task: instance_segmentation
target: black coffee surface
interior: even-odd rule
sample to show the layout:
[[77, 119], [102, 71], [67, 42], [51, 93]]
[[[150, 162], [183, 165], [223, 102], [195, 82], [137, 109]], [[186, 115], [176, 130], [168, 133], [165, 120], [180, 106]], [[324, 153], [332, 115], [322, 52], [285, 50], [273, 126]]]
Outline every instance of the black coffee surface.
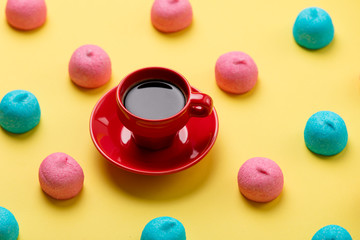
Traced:
[[185, 105], [186, 100], [184, 95], [180, 89], [171, 83], [167, 82], [163, 80], [155, 79], [151, 79], [140, 83], [129, 90], [125, 96], [124, 101], [125, 108], [127, 108], [130, 112], [139, 117], [153, 120], [164, 119], [172, 116], [179, 112]]

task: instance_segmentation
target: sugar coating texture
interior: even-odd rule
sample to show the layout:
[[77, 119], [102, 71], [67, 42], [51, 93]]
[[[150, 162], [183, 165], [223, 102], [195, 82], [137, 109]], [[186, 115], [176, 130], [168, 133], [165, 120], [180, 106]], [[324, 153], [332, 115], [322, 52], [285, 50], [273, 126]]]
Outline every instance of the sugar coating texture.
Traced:
[[58, 152], [59, 153], [54, 153], [46, 157], [42, 162], [39, 169], [39, 179], [42, 190], [54, 199], [63, 200], [69, 199], [75, 197], [82, 190], [84, 179], [84, 174], [82, 169], [80, 165], [70, 156], [64, 153]]
[[334, 155], [339, 153], [346, 147], [348, 139], [348, 134], [345, 122], [339, 115], [333, 112], [329, 111], [319, 111], [311, 116], [308, 120], [305, 127], [304, 133], [304, 137], [305, 143], [308, 149], [313, 152], [320, 155], [329, 156]]
[[328, 225], [318, 230], [312, 238], [312, 240], [352, 240], [352, 238], [348, 231], [342, 227], [337, 225]]
[[32, 30], [37, 28], [41, 26], [45, 23], [47, 15], [47, 9], [46, 4], [44, 0], [8, 0], [6, 6], [6, 17], [9, 24], [13, 27], [20, 30]]
[[224, 54], [219, 57], [216, 62], [215, 69], [215, 77], [217, 85], [223, 90], [230, 93], [237, 94], [241, 94], [245, 93], [249, 91], [255, 86], [258, 79], [258, 69], [256, 64], [250, 56], [243, 52], [237, 51], [233, 51]]
[[77, 85], [84, 88], [96, 88], [101, 86], [107, 83], [111, 78], [112, 70], [111, 65], [111, 61], [109, 56], [101, 47], [94, 45], [83, 45], [74, 51], [71, 57], [68, 68], [70, 77], [73, 82]]
[[182, 223], [176, 219], [171, 217], [165, 217], [159, 217], [152, 220], [144, 227], [140, 240], [186, 240], [186, 236], [185, 229]]
[[14, 240], [18, 239], [19, 231], [19, 226], [17, 221], [12, 213], [8, 210], [6, 208], [0, 207], [0, 239], [3, 240]]
[[31, 92], [24, 90], [15, 90], [6, 94], [2, 100], [0, 104], [0, 123], [1, 127], [7, 131], [18, 134], [24, 133], [29, 131], [39, 124], [41, 116], [41, 112], [39, 104], [37, 99]]
[[273, 200], [279, 196], [283, 189], [284, 179], [282, 171], [276, 163], [270, 159], [261, 157], [257, 157], [247, 160], [240, 168], [238, 174], [238, 186], [241, 193], [248, 199], [257, 202], [268, 202]]
[[193, 17], [193, 13], [191, 5], [188, 0], [155, 0], [152, 6], [151, 13], [151, 20], [154, 27], [158, 30], [165, 33], [176, 32], [182, 30], [186, 28], [191, 24]]
[[310, 49], [318, 49], [322, 48], [326, 46], [333, 40], [334, 36], [334, 27], [330, 15], [324, 10], [320, 8], [316, 7], [310, 7], [301, 11], [297, 17], [294, 24], [293, 29], [293, 35], [296, 42], [301, 46]]

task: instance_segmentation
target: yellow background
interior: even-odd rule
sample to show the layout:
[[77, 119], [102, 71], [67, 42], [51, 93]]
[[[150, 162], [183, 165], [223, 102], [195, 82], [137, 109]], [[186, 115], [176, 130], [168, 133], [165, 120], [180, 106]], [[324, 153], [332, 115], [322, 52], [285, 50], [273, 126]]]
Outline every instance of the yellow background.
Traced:
[[[6, 0], [0, 0], [0, 98], [10, 91], [23, 88], [38, 97], [42, 112], [40, 124], [30, 132], [18, 136], [0, 130], [0, 205], [10, 210], [17, 218], [20, 228], [19, 240], [139, 239], [143, 228], [148, 221], [158, 216], [171, 216], [183, 222], [189, 240], [215, 239], [282, 240], [309, 240], [319, 228], [329, 224], [337, 224], [347, 229], [354, 239], [360, 239], [360, 57], [360, 2], [356, 0], [320, 0], [316, 1], [262, 0], [245, 1], [231, 0], [191, 0], [194, 16], [192, 27], [176, 34], [161, 34], [153, 28], [150, 21], [151, 0], [47, 0], [48, 16], [46, 24], [40, 29], [29, 32], [20, 32], [8, 26], [5, 16]], [[171, 68], [183, 74], [193, 86], [212, 96], [219, 117], [220, 127], [218, 138], [210, 153], [199, 163], [190, 169], [173, 175], [152, 177], [127, 173], [109, 164], [94, 147], [89, 134], [89, 117], [97, 100], [130, 72], [146, 66], [161, 66]], [[85, 176], [84, 188], [80, 195], [70, 201], [55, 201], [43, 193], [38, 182], [38, 169], [42, 159], [54, 152], [64, 152], [74, 157], [83, 168]], [[256, 204], [244, 199], [237, 189], [237, 171], [247, 159], [257, 156], [273, 159], [283, 170], [285, 183], [283, 192], [279, 198], [267, 204]], [[328, 110], [338, 113], [348, 125], [349, 141], [344, 151], [333, 157], [322, 157], [312, 154], [304, 145], [303, 132], [307, 120], [314, 112]], [[67, 67], [73, 50], [84, 44], [100, 45], [109, 55], [112, 61], [113, 72], [111, 81], [100, 89], [86, 90], [76, 87], [69, 79]], [[214, 74], [215, 62], [220, 55], [229, 51], [243, 51], [253, 58], [259, 68], [259, 80], [252, 92], [239, 96], [226, 94], [217, 87]], [[329, 46], [317, 51], [309, 51], [298, 46], [293, 39], [292, 27], [298, 12], [309, 6], [319, 6], [331, 15], [335, 29], [335, 38]]]

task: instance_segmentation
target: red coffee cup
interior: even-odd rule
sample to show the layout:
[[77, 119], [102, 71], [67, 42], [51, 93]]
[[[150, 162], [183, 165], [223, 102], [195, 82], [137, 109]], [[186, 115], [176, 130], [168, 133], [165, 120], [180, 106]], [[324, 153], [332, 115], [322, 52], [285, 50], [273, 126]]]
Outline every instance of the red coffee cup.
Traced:
[[[211, 113], [213, 106], [211, 97], [205, 94], [196, 92], [192, 92], [191, 87], [186, 78], [171, 69], [159, 67], [149, 67], [137, 70], [126, 76], [118, 85], [116, 93], [116, 99], [118, 107], [118, 117], [125, 127], [132, 132], [133, 139], [137, 145], [152, 150], [158, 150], [170, 146], [172, 141], [179, 131], [184, 127], [191, 117], [206, 117]], [[139, 85], [147, 84], [152, 81], [161, 81], [174, 86], [182, 92], [184, 99], [184, 106], [174, 114], [165, 118], [153, 119], [142, 116], [127, 108], [125, 103], [128, 99], [129, 92], [136, 88], [141, 89], [146, 88]], [[147, 108], [151, 108], [151, 92], [150, 95], [146, 92], [146, 96], [150, 98], [146, 100]], [[172, 100], [166, 95], [161, 102], [172, 103]], [[159, 94], [155, 93], [154, 98], [158, 98]]]

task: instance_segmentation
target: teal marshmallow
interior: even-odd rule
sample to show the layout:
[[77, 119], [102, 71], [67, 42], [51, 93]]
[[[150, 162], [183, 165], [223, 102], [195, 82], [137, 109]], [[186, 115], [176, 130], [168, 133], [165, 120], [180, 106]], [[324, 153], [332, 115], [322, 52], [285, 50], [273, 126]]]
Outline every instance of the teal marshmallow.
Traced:
[[18, 134], [27, 132], [37, 126], [40, 120], [41, 114], [40, 106], [37, 99], [31, 92], [24, 90], [15, 90], [6, 94], [1, 101], [0, 106], [0, 124], [2, 128], [9, 132]]
[[343, 150], [347, 144], [348, 138], [348, 134], [345, 122], [339, 115], [333, 112], [329, 111], [319, 111], [311, 116], [308, 120], [305, 127], [304, 133], [304, 137], [305, 143], [308, 149], [313, 152], [320, 155], [329, 156], [337, 154]]
[[181, 222], [174, 218], [164, 216], [166, 217], [159, 217], [152, 220], [144, 227], [140, 240], [186, 240], [186, 236], [185, 229]]
[[324, 10], [320, 8], [316, 7], [310, 7], [301, 11], [297, 17], [294, 24], [293, 29], [293, 35], [295, 40], [299, 45], [308, 49], [318, 49], [322, 48], [326, 46], [333, 40], [334, 36], [334, 27], [330, 15]]
[[352, 238], [348, 231], [342, 227], [337, 225], [328, 225], [318, 230], [312, 238], [312, 240], [352, 240]]
[[3, 240], [14, 240], [18, 239], [19, 231], [19, 226], [17, 221], [12, 213], [8, 210], [6, 208], [0, 207], [0, 239]]

